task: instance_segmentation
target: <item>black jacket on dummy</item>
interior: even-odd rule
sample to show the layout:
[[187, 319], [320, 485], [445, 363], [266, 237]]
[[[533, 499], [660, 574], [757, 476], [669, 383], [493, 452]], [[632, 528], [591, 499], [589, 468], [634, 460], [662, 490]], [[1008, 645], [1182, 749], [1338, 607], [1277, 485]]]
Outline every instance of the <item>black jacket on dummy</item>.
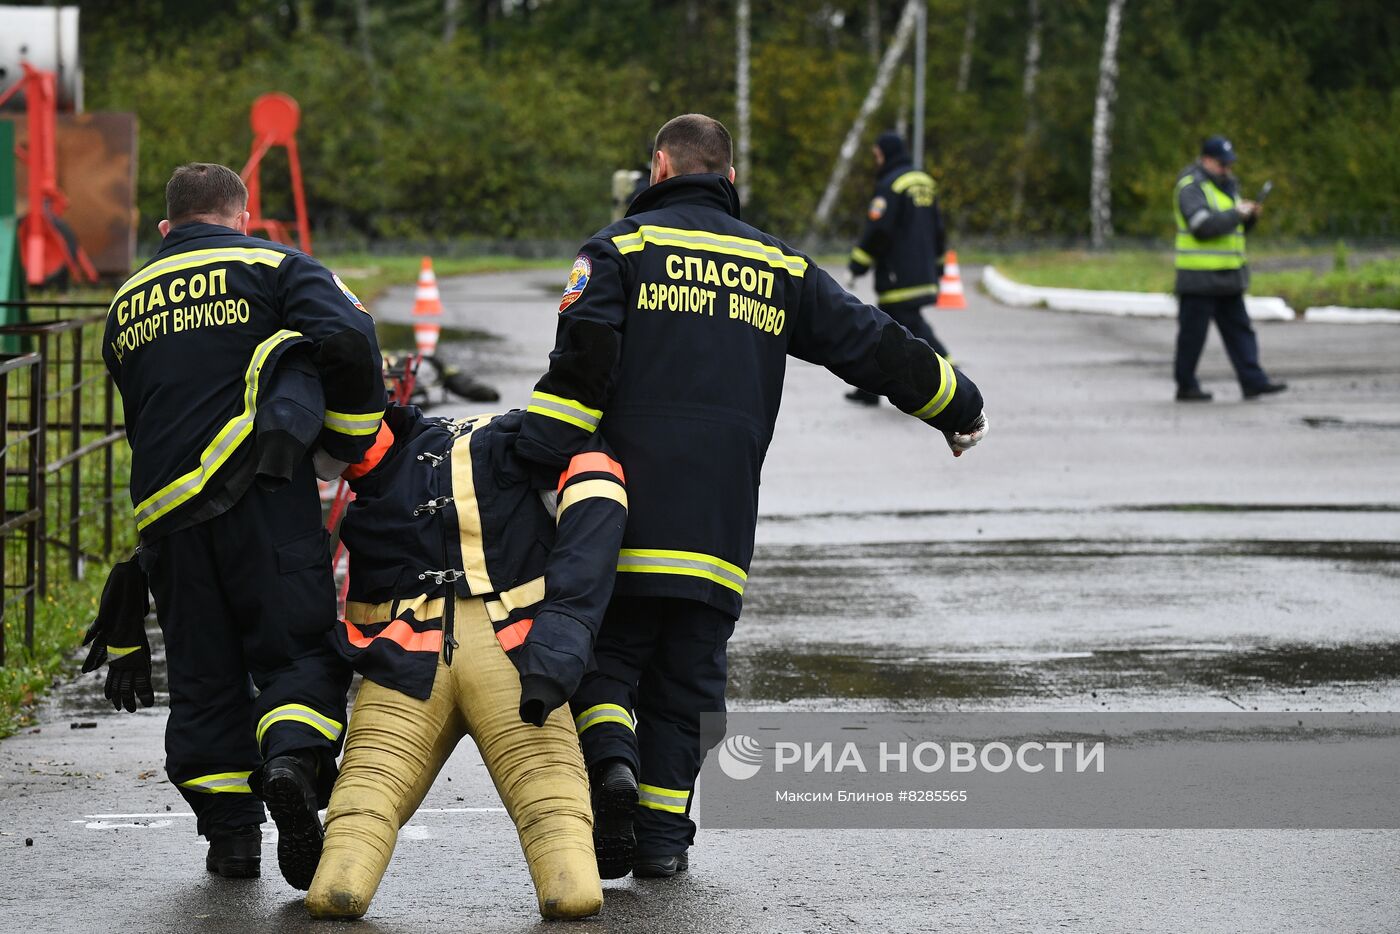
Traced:
[[641, 192], [623, 220], [604, 229], [582, 247], [561, 302], [557, 337], [548, 372], [537, 383], [519, 438], [520, 455], [557, 470], [590, 444], [599, 428], [627, 468], [631, 508], [618, 569], [617, 593], [699, 599], [737, 619], [755, 539], [760, 471], [778, 414], [788, 355], [824, 366], [853, 385], [888, 397], [895, 405], [941, 431], [970, 427], [982, 411], [982, 399], [975, 385], [881, 310], [862, 304], [805, 255], [741, 221], [735, 187], [722, 175], [700, 174], [668, 179]]
[[562, 470], [543, 470], [515, 456], [523, 411], [456, 421], [424, 416], [416, 407], [389, 407], [376, 444], [363, 463], [346, 472], [355, 494], [340, 531], [350, 555], [349, 596], [344, 624], [334, 634], [338, 650], [365, 678], [422, 700], [430, 696], [440, 653], [450, 666], [454, 648], [451, 597], [482, 597], [501, 644], [522, 675], [522, 718], [537, 723], [572, 694], [591, 662], [593, 641], [610, 598], [628, 509], [622, 469], [598, 435]]
[[914, 166], [901, 138], [891, 133], [880, 136], [878, 143], [885, 157], [867, 213], [867, 222], [849, 260], [849, 270], [859, 276], [874, 265], [877, 302], [883, 306], [911, 304], [921, 306], [933, 303], [937, 297], [946, 248], [944, 223], [938, 203], [936, 183], [931, 176]]
[[302, 346], [324, 389], [325, 413], [316, 442], [338, 460], [355, 464], [374, 441], [386, 400], [372, 318], [340, 280], [309, 256], [286, 246], [242, 235], [227, 227], [195, 223], [173, 228], [152, 260], [118, 290], [108, 313], [103, 350], [105, 362], [122, 395], [132, 459], [130, 490], [142, 539], [151, 540], [217, 516], [237, 502], [254, 478], [253, 438], [259, 409], [269, 395], [268, 379], [285, 353]]

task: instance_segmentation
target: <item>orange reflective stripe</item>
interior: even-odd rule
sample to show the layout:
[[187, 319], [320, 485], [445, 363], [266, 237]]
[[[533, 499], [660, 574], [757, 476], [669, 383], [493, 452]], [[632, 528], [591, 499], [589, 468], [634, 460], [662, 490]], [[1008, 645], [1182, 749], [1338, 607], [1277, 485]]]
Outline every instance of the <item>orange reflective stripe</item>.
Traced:
[[341, 620], [346, 627], [349, 641], [353, 646], [360, 648], [368, 648], [375, 639], [386, 639], [399, 645], [408, 652], [440, 652], [443, 642], [443, 635], [440, 630], [421, 632], [414, 631], [410, 625], [403, 620], [395, 620], [391, 622], [375, 636], [366, 636], [360, 628], [346, 620]]
[[582, 473], [595, 472], [611, 473], [620, 483], [625, 481], [623, 470], [619, 463], [605, 454], [596, 451], [583, 453], [575, 456], [570, 460], [567, 470], [561, 474], [558, 490], [562, 491], [565, 485], [574, 477]]
[[381, 421], [375, 442], [365, 455], [362, 461], [347, 468], [342, 475], [346, 480], [355, 480], [362, 477], [379, 465], [394, 443], [394, 435], [386, 422]]
[[533, 625], [533, 619], [526, 618], [518, 621], [504, 628], [497, 632], [497, 637], [503, 649], [509, 651], [523, 644]]

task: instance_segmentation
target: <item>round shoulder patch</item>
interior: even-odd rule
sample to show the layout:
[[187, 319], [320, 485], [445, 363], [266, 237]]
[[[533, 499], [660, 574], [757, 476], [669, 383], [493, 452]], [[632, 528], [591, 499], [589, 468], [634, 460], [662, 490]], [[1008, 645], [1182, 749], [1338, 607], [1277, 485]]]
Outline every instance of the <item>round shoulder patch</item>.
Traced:
[[339, 288], [352, 305], [361, 311], [368, 313], [367, 310], [357, 297], [340, 278], [337, 274], [332, 273], [332, 278], [337, 287]]
[[559, 311], [563, 312], [581, 296], [591, 277], [591, 262], [587, 256], [579, 255], [575, 260], [570, 272], [566, 286], [559, 305]]
[[878, 220], [882, 217], [887, 208], [887, 204], [886, 199], [882, 196], [876, 196], [871, 202], [868, 211], [869, 219], [873, 221]]

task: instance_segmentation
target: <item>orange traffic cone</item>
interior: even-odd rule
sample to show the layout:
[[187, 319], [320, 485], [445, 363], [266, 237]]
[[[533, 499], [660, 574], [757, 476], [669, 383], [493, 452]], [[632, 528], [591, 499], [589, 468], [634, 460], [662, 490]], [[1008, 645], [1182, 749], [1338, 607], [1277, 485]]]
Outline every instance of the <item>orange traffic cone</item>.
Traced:
[[436, 350], [441, 330], [442, 304], [430, 256], [423, 257], [417, 284], [413, 309], [415, 337], [418, 351], [422, 356], [432, 356]]
[[935, 307], [942, 309], [966, 309], [967, 305], [961, 280], [956, 251], [949, 250], [946, 255], [945, 271], [940, 281], [939, 293]]

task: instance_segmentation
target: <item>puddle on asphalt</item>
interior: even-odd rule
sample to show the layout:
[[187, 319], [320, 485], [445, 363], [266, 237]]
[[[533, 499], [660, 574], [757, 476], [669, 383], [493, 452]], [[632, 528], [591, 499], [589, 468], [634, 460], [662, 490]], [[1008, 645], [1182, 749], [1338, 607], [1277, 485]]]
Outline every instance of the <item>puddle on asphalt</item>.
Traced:
[[730, 693], [737, 701], [785, 703], [804, 698], [840, 698], [844, 700], [971, 701], [1013, 698], [1035, 700], [1101, 692], [1138, 695], [1173, 694], [1196, 691], [1215, 695], [1289, 690], [1299, 692], [1299, 704], [1307, 704], [1305, 689], [1400, 681], [1400, 643], [1328, 645], [1292, 644], [1249, 647], [1189, 647], [1108, 649], [1086, 652], [1045, 652], [1039, 657], [1020, 649], [1009, 649], [999, 658], [995, 652], [935, 653], [920, 657], [872, 652], [867, 646], [835, 644], [807, 645], [798, 648], [737, 644], [730, 651]]
[[1400, 421], [1345, 418], [1334, 416], [1312, 416], [1299, 419], [1303, 424], [1311, 428], [1335, 430], [1400, 430]]

